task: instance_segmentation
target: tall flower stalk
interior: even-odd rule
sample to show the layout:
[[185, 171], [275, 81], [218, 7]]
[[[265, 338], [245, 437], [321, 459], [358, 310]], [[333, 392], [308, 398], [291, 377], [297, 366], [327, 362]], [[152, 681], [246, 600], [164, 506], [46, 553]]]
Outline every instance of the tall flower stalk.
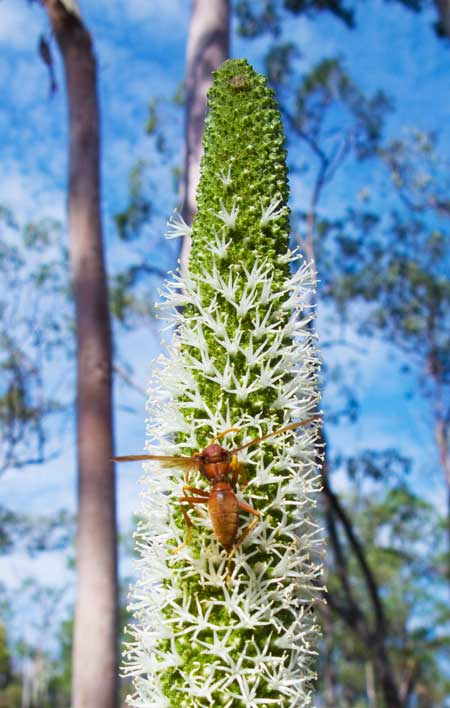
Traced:
[[[288, 248], [289, 232], [288, 186], [282, 126], [273, 93], [245, 60], [229, 60], [216, 73], [210, 93], [196, 215], [192, 230], [193, 243], [188, 271], [167, 282], [164, 305], [176, 327], [167, 355], [161, 360], [149, 401], [148, 450], [150, 454], [191, 455], [207, 446], [213, 437], [230, 428], [237, 428], [220, 441], [229, 449], [314, 414], [318, 404], [317, 365], [309, 304], [314, 283], [314, 270]], [[126, 654], [128, 672], [134, 676], [135, 693], [129, 704], [141, 708], [225, 706], [231, 708], [277, 705], [291, 708], [311, 705], [317, 625], [312, 607], [320, 584], [320, 533], [313, 517], [318, 481], [315, 425], [309, 425], [249, 447], [240, 454], [249, 484], [237, 488], [237, 497], [262, 513], [259, 521], [234, 555], [227, 580], [227, 554], [214, 536], [205, 503], [187, 509], [193, 524], [191, 542], [175, 553], [186, 537], [186, 525], [178, 498], [183, 495], [184, 470], [165, 469], [152, 462], [143, 481], [143, 501], [137, 539], [140, 575], [134, 589], [132, 606], [136, 620]], [[184, 233], [187, 225], [172, 219], [170, 236]], [[208, 482], [196, 473], [189, 483], [208, 491]], [[247, 514], [240, 515], [240, 533], [251, 521]], [[292, 276], [291, 264], [301, 260]]]

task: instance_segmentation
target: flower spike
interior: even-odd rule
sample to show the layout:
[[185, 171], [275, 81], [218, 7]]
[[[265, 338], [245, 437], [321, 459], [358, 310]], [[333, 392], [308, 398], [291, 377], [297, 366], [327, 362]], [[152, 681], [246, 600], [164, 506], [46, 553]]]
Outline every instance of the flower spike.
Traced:
[[[158, 467], [158, 461], [147, 462], [137, 536], [139, 577], [132, 592], [131, 607], [135, 617], [125, 655], [126, 671], [133, 677], [134, 691], [128, 703], [136, 708], [246, 708], [277, 706], [281, 708], [308, 708], [313, 700], [318, 624], [312, 610], [320, 595], [322, 547], [314, 510], [319, 484], [320, 451], [317, 447], [318, 365], [310, 304], [315, 271], [289, 250], [288, 184], [281, 123], [275, 100], [264, 79], [243, 60], [230, 60], [221, 65], [209, 94], [209, 109], [188, 270], [167, 284], [162, 312], [174, 310], [170, 321], [178, 325], [171, 345], [157, 369], [149, 398], [148, 451], [151, 455], [181, 455], [191, 459], [215, 440], [230, 452], [227, 484], [241, 506], [234, 548], [224, 549], [216, 535], [208, 509], [214, 484], [202, 476], [195, 458], [194, 470]], [[170, 220], [170, 238], [191, 232], [180, 218]], [[190, 543], [185, 544], [188, 522]]]

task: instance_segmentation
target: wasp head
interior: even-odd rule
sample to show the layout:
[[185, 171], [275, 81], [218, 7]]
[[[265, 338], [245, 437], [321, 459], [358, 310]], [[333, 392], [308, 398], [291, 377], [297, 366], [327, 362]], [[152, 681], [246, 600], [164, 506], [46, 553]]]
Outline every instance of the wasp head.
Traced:
[[229, 460], [229, 451], [223, 448], [220, 444], [215, 443], [208, 446], [203, 450], [202, 456], [204, 460], [205, 464], [212, 463], [220, 462], [224, 462]]

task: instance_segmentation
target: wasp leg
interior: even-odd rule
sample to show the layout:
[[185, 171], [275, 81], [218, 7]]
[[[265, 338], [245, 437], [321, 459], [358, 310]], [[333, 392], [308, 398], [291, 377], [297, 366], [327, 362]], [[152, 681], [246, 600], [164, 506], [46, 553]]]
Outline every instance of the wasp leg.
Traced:
[[235, 490], [238, 479], [240, 478], [240, 488], [244, 490], [248, 483], [248, 481], [245, 473], [244, 464], [240, 463], [236, 455], [233, 455], [230, 464], [230, 468], [232, 475], [231, 485]]
[[237, 427], [232, 427], [227, 429], [219, 434], [213, 437], [211, 443], [209, 444], [213, 444], [227, 434], [231, 432], [239, 432], [241, 429]]
[[184, 492], [188, 491], [200, 496], [204, 497], [208, 497], [210, 496], [210, 492], [208, 491], [193, 487], [192, 486], [184, 485], [182, 489], [183, 489], [183, 493]]
[[207, 497], [203, 498], [199, 498], [186, 496], [182, 496], [184, 497], [179, 497], [180, 506], [187, 528], [187, 533], [185, 542], [176, 548], [170, 550], [170, 554], [176, 554], [189, 544], [191, 536], [193, 524], [186, 510], [182, 504], [184, 501], [192, 505], [194, 504], [205, 503], [207, 502]]
[[241, 510], [254, 515], [255, 517], [246, 528], [245, 528], [236, 541], [228, 556], [227, 563], [227, 571], [226, 580], [227, 584], [231, 584], [231, 575], [230, 571], [232, 558], [236, 551], [243, 542], [246, 539], [253, 529], [262, 515], [260, 512], [244, 502], [238, 501], [238, 505]]

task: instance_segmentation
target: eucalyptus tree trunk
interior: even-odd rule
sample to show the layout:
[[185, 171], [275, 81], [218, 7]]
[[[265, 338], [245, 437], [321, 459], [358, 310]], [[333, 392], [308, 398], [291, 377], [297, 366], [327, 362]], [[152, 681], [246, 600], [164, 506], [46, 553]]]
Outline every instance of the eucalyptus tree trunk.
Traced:
[[44, 0], [54, 34], [63, 57], [67, 89], [70, 139], [68, 201], [68, 215], [71, 271], [76, 309], [77, 369], [78, 505], [77, 564], [78, 581], [73, 656], [72, 708], [114, 708], [117, 704], [117, 578], [115, 487], [113, 463], [111, 336], [102, 240], [100, 201], [99, 145], [100, 137], [96, 63], [91, 38], [72, 0]]
[[[207, 103], [207, 92], [212, 83], [212, 73], [229, 57], [229, 44], [230, 8], [229, 0], [193, 0], [186, 59], [187, 64], [186, 85], [185, 148], [185, 155], [183, 177], [181, 188], [182, 217], [188, 225], [191, 225], [196, 209], [196, 192], [199, 179], [202, 142]], [[185, 235], [181, 248], [181, 267], [185, 270], [191, 245], [191, 236]]]

